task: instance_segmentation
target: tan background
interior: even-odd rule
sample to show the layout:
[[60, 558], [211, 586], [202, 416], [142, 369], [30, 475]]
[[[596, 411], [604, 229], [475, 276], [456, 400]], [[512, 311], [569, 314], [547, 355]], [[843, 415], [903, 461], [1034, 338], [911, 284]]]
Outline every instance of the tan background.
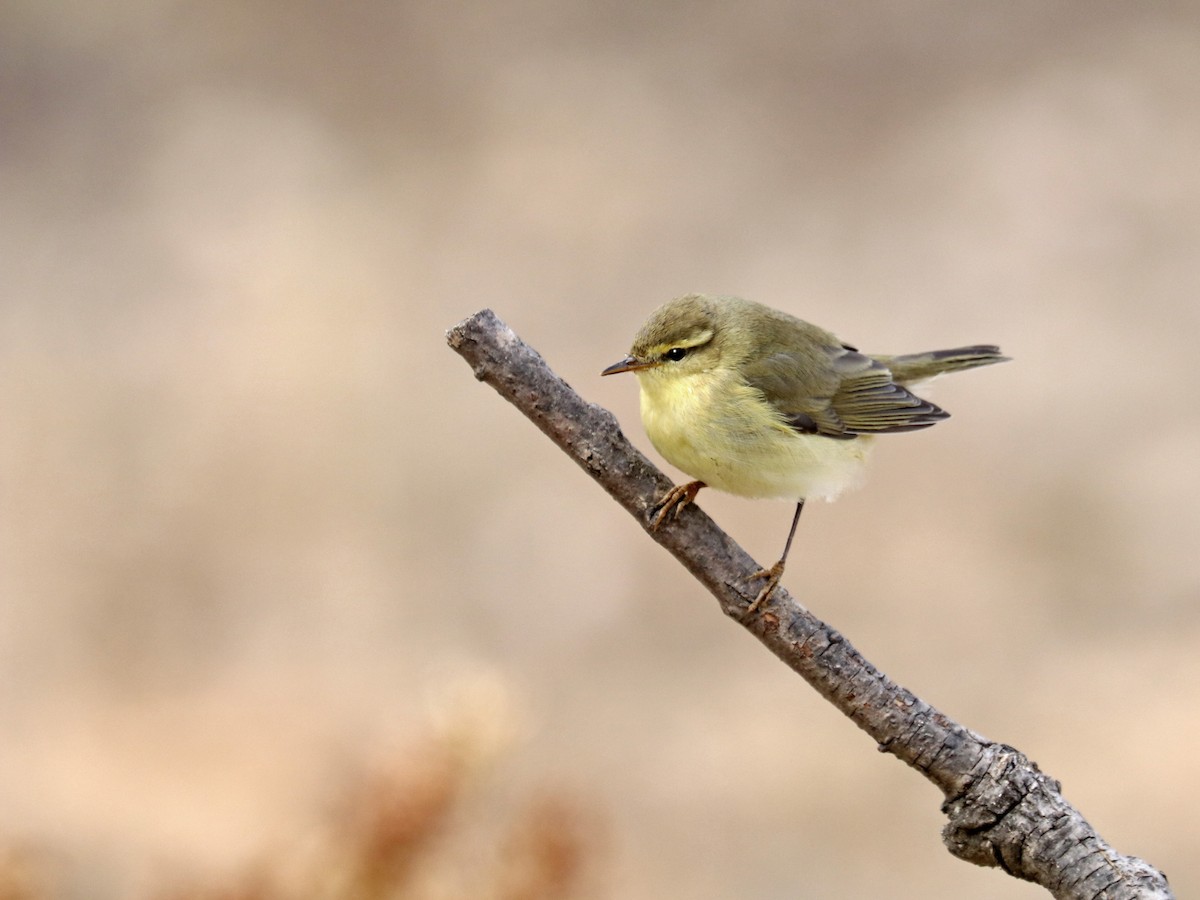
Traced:
[[[488, 304], [586, 396], [613, 409], [644, 448], [632, 379], [598, 379], [654, 305], [688, 290], [742, 294], [795, 312], [871, 352], [911, 351], [988, 340], [1016, 362], [946, 380], [933, 394], [955, 417], [931, 431], [881, 441], [867, 487], [807, 513], [785, 584], [891, 675], [970, 727], [1028, 751], [1116, 846], [1165, 868], [1180, 896], [1200, 894], [1196, 831], [1200, 600], [1200, 375], [1200, 13], [1195, 4], [1076, 3], [558, 3], [32, 2], [9, 3], [0, 23], [0, 197], [0, 836], [43, 852], [69, 897], [139, 897], [169, 870], [219, 874], [294, 836], [343, 767], [409, 740], [446, 684], [503, 684], [516, 737], [492, 775], [500, 796], [548, 784], [579, 798], [605, 824], [595, 895], [625, 898], [1037, 898], [1041, 890], [952, 860], [940, 846], [937, 793], [860, 734], [732, 624], [670, 558], [444, 346], [444, 329]], [[701, 505], [764, 562], [776, 557], [791, 510], [707, 493]]]

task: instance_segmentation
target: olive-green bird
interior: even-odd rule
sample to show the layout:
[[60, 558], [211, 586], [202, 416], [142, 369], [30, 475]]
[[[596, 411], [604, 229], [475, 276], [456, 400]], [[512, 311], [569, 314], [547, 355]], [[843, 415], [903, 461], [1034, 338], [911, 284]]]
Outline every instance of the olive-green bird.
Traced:
[[948, 417], [948, 412], [910, 392], [910, 388], [941, 374], [1006, 361], [996, 346], [982, 345], [896, 356], [866, 355], [822, 329], [768, 306], [736, 298], [692, 294], [670, 301], [652, 313], [636, 335], [629, 356], [603, 370], [602, 375], [633, 371], [640, 381], [642, 422], [654, 446], [668, 461], [697, 480], [673, 488], [660, 503], [651, 527], [658, 528], [673, 510], [676, 516], [705, 485], [745, 497], [790, 499], [798, 503], [782, 557], [775, 565], [754, 575], [767, 580], [747, 612], [756, 610], [779, 582], [806, 498], [832, 499], [860, 482], [873, 435], [920, 430]]

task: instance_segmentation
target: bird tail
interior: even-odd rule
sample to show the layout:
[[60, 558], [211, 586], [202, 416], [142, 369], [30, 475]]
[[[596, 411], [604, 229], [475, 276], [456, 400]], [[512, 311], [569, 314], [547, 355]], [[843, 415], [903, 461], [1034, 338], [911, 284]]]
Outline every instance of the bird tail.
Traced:
[[1008, 357], [1002, 355], [998, 347], [990, 345], [976, 345], [959, 348], [893, 356], [880, 356], [874, 357], [890, 370], [896, 383], [904, 385], [928, 380], [938, 375], [1008, 361]]

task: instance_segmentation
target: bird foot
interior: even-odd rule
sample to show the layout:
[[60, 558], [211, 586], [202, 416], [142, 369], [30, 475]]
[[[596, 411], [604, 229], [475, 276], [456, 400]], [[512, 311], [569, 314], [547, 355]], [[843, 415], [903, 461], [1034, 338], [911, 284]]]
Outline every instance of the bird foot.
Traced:
[[673, 518], [677, 518], [683, 508], [692, 502], [701, 488], [705, 487], [705, 483], [701, 481], [693, 481], [686, 484], [674, 486], [664, 497], [662, 501], [658, 504], [657, 511], [649, 526], [655, 532], [671, 513]]
[[778, 585], [784, 570], [784, 560], [780, 560], [768, 569], [761, 569], [751, 575], [749, 580], [753, 580], [766, 577], [767, 581], [744, 613], [747, 616], [753, 614], [769, 597]]

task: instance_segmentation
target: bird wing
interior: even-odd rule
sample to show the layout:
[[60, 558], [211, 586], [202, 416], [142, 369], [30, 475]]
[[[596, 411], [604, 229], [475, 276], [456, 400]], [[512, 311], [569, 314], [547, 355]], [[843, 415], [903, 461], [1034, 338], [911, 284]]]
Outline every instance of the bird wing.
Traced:
[[884, 364], [845, 345], [835, 345], [793, 349], [777, 349], [747, 364], [745, 372], [751, 386], [761, 391], [787, 424], [798, 431], [845, 439], [865, 434], [904, 432], [925, 428], [949, 416], [946, 412], [895, 383], [890, 370]]

